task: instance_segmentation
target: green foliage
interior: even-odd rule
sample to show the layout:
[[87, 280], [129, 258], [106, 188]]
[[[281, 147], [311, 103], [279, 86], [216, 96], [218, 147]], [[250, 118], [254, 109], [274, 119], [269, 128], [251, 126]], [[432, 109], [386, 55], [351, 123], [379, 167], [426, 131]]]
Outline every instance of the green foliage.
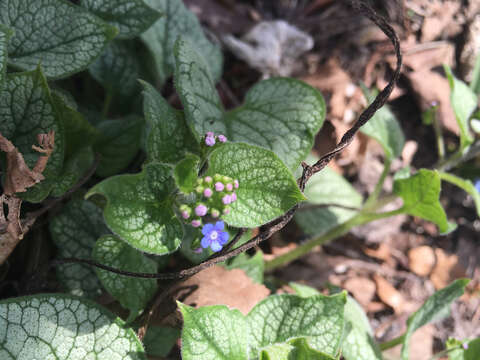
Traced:
[[[136, 318], [138, 314], [147, 304], [156, 291], [157, 285], [155, 279], [139, 279], [127, 276], [117, 274], [101, 269], [96, 269], [97, 275], [105, 289], [124, 307], [130, 310], [130, 314], [127, 322]], [[100, 238], [95, 244], [92, 254], [93, 259], [105, 265], [110, 266], [125, 271], [152, 273], [157, 273], [157, 263], [143, 255], [143, 254], [111, 234]]]
[[449, 339], [446, 344], [448, 352], [448, 360], [475, 360], [480, 358], [480, 337], [475, 339], [461, 342], [457, 340], [453, 339]]
[[106, 223], [113, 232], [132, 246], [144, 252], [160, 255], [168, 254], [178, 249], [183, 233], [181, 224], [173, 212], [171, 195], [175, 187], [174, 181], [171, 175], [171, 167], [157, 163], [151, 163], [146, 165], [141, 173], [130, 175], [120, 175], [109, 178], [97, 184], [87, 193], [86, 198], [98, 194], [104, 196], [107, 201], [104, 211], [104, 218]]
[[[49, 228], [53, 241], [58, 249], [57, 257], [62, 258], [69, 258], [73, 257], [83, 259], [90, 259], [92, 250], [98, 237], [110, 233], [103, 221], [101, 210], [91, 202], [78, 199], [73, 199], [62, 210], [62, 211], [51, 220]], [[95, 270], [91, 267], [86, 265], [73, 263], [58, 266], [57, 271], [57, 277], [64, 287], [73, 295], [93, 297], [100, 295], [101, 286], [98, 279], [95, 275]]]
[[200, 162], [200, 158], [198, 156], [191, 154], [187, 154], [184, 159], [178, 162], [174, 169], [174, 177], [177, 185], [180, 190], [185, 193], [189, 193], [193, 191], [197, 180]]
[[178, 37], [182, 36], [188, 39], [194, 45], [201, 55], [209, 65], [208, 68], [214, 79], [218, 80], [221, 76], [223, 61], [222, 55], [219, 47], [208, 40], [204, 34], [199, 22], [195, 15], [186, 8], [182, 0], [146, 0], [147, 4], [164, 14], [159, 20], [142, 35], [142, 39], [153, 55], [156, 70], [160, 83], [164, 83], [167, 78], [174, 72], [174, 58], [173, 51], [174, 45]]
[[473, 142], [473, 137], [469, 129], [469, 120], [474, 111], [477, 107], [478, 100], [476, 94], [462, 81], [456, 78], [448, 65], [444, 65], [445, 72], [448, 78], [451, 90], [450, 101], [460, 129], [460, 138], [461, 142], [460, 147], [462, 150]]
[[173, 328], [157, 326], [149, 326], [146, 334], [143, 340], [144, 345], [146, 353], [150, 356], [166, 357], [173, 347], [180, 336], [180, 330]]
[[[41, 154], [32, 149], [32, 145], [38, 145], [37, 134], [55, 131], [55, 147], [44, 172], [45, 180], [37, 184], [21, 196], [26, 200], [32, 202], [41, 202], [47, 197], [55, 184], [58, 176], [62, 170], [64, 158], [65, 135], [63, 122], [56, 111], [46, 80], [41, 70], [38, 67], [35, 71], [19, 73], [7, 74], [5, 86], [0, 91], [0, 133], [13, 143], [23, 155], [28, 166], [32, 169]], [[2, 2], [0, 2], [0, 9], [2, 8]]]
[[[373, 138], [379, 142], [383, 148], [387, 158], [392, 159], [400, 156], [405, 143], [405, 136], [395, 116], [387, 105], [382, 106], [375, 114], [360, 130], [363, 133]], [[375, 99], [376, 92], [370, 93], [367, 89], [363, 88], [365, 95], [370, 104]]]
[[68, 76], [84, 69], [99, 56], [108, 42], [113, 39], [117, 32], [115, 28], [105, 23], [95, 16], [65, 0], [0, 0], [0, 23], [12, 29], [14, 33], [8, 47], [8, 63], [13, 67], [24, 70], [34, 70], [40, 63], [47, 78], [60, 78]]
[[268, 297], [256, 305], [247, 316], [243, 316], [238, 310], [230, 310], [224, 306], [211, 306], [194, 309], [185, 305], [178, 303], [184, 319], [184, 325], [182, 333], [182, 354], [184, 360], [213, 358], [218, 359], [236, 359], [240, 360], [259, 357], [263, 359], [294, 359], [291, 357], [298, 353], [298, 359], [331, 359], [338, 355], [343, 325], [343, 308], [345, 304], [345, 293], [329, 297], [321, 295], [304, 298], [293, 295], [277, 295]]
[[9, 40], [13, 33], [11, 30], [1, 24], [0, 25], [0, 89], [2, 88], [6, 73], [7, 63], [7, 49]]
[[16, 298], [0, 301], [0, 359], [5, 360], [32, 359], [44, 359], [81, 360], [89, 358], [106, 359], [139, 360], [147, 360], [141, 343], [132, 329], [124, 328], [125, 323], [109, 311], [93, 302], [77, 297], [60, 294], [41, 294]]
[[403, 360], [408, 360], [409, 346], [409, 342], [412, 335], [415, 331], [424, 325], [435, 319], [439, 313], [448, 308], [452, 302], [463, 294], [465, 288], [470, 281], [467, 279], [459, 279], [443, 289], [438, 291], [429, 298], [426, 301], [414, 314], [410, 316], [407, 322], [407, 330], [404, 337], [401, 355]]
[[[291, 173], [275, 154], [268, 150], [241, 143], [228, 143], [213, 151], [209, 159], [209, 167], [207, 173], [212, 176], [216, 174], [222, 174], [238, 180], [240, 185], [236, 192], [239, 199], [231, 205], [232, 212], [222, 218], [230, 225], [237, 227], [255, 227], [266, 223], [283, 214], [299, 202], [305, 199], [298, 187]], [[254, 178], [251, 174], [255, 174]]]
[[322, 125], [325, 117], [325, 104], [323, 98], [319, 92], [311, 87], [297, 80], [282, 78], [275, 78], [263, 81], [254, 86], [246, 95], [244, 105], [225, 113], [204, 59], [198, 54], [188, 41], [181, 38], [177, 43], [175, 49], [176, 61], [175, 84], [185, 109], [185, 114], [187, 122], [199, 140], [209, 131], [226, 135], [229, 140], [248, 143], [269, 149], [276, 153], [292, 172], [311, 151], [314, 137]]
[[444, 172], [437, 172], [442, 180], [449, 182], [457, 186], [462, 189], [470, 195], [474, 201], [476, 208], [477, 216], [480, 217], [480, 194], [475, 187], [475, 186], [470, 180], [466, 180], [452, 174]]
[[110, 24], [116, 27], [119, 31], [118, 38], [130, 38], [139, 35], [149, 28], [155, 21], [159, 19], [162, 14], [148, 6], [143, 0], [80, 0], [80, 4], [87, 9]]
[[262, 284], [264, 279], [264, 264], [263, 253], [260, 249], [255, 254], [251, 256], [245, 253], [240, 254], [232, 258], [226, 262], [225, 267], [230, 270], [237, 268], [245, 271], [246, 274], [255, 282]]
[[407, 178], [397, 179], [394, 184], [394, 192], [403, 199], [403, 205], [402, 209], [405, 213], [425, 219], [433, 222], [438, 226], [441, 233], [446, 233], [454, 229], [455, 225], [448, 222], [445, 212], [439, 201], [441, 186], [440, 176], [437, 171], [433, 171], [425, 169], [420, 169], [418, 173]]

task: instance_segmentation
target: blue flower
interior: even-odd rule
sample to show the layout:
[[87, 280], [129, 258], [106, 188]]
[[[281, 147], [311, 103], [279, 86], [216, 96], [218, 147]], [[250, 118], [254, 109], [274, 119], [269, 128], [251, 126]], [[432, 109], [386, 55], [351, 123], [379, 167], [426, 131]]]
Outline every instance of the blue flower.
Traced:
[[219, 221], [214, 224], [208, 224], [204, 225], [202, 229], [202, 233], [204, 236], [201, 241], [201, 245], [204, 249], [210, 247], [215, 253], [221, 250], [223, 245], [227, 243], [229, 236], [228, 232], [222, 231], [224, 228], [224, 221]]

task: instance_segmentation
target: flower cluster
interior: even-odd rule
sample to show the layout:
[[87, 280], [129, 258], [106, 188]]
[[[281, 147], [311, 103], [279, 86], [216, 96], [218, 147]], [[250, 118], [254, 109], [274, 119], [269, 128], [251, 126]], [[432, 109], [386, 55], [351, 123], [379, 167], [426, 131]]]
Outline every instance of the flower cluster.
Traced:
[[225, 143], [227, 140], [226, 136], [221, 134], [220, 133], [217, 137], [213, 132], [207, 132], [205, 138], [205, 145], [211, 147], [215, 145], [217, 140], [221, 143]]
[[207, 176], [197, 179], [195, 191], [197, 195], [197, 201], [192, 205], [185, 205], [180, 206], [180, 210], [182, 218], [189, 222], [194, 227], [200, 227], [204, 218], [209, 215], [213, 218], [218, 218], [222, 214], [228, 214], [230, 211], [230, 205], [237, 200], [237, 195], [235, 191], [239, 186], [238, 180], [218, 174], [212, 176]]

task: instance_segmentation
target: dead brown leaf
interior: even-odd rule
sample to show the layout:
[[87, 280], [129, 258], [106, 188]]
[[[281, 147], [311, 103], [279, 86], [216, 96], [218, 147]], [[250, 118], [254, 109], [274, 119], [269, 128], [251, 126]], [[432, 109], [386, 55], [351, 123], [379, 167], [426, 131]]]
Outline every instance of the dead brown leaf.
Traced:
[[399, 314], [403, 312], [405, 304], [405, 300], [402, 294], [393, 286], [385, 279], [381, 276], [376, 274], [375, 273], [374, 278], [376, 284], [377, 292], [378, 297], [386, 304], [390, 306], [390, 307], [394, 309], [395, 313]]
[[[246, 315], [257, 303], [268, 296], [270, 292], [264, 285], [256, 284], [246, 275], [244, 271], [239, 269], [227, 270], [220, 266], [213, 266], [200, 272], [181, 284], [182, 288], [190, 288], [191, 291], [181, 301], [189, 305], [197, 307], [222, 304], [232, 308], [236, 308]], [[186, 294], [181, 293], [177, 296], [180, 298]]]
[[375, 294], [376, 287], [374, 282], [368, 278], [364, 277], [353, 277], [348, 279], [347, 279], [343, 285], [343, 287], [351, 293], [355, 299], [359, 302], [362, 307], [366, 308], [373, 298]]
[[435, 249], [436, 260], [436, 264], [430, 276], [430, 279], [434, 285], [437, 290], [441, 289], [445, 287], [450, 284], [454, 280], [466, 276], [466, 270], [460, 262], [459, 264], [459, 259], [457, 255], [453, 254], [449, 255], [441, 248]]
[[434, 251], [431, 247], [427, 246], [420, 246], [410, 250], [408, 254], [409, 262], [409, 267], [411, 271], [420, 276], [426, 276], [430, 274], [432, 270], [435, 265], [436, 260]]

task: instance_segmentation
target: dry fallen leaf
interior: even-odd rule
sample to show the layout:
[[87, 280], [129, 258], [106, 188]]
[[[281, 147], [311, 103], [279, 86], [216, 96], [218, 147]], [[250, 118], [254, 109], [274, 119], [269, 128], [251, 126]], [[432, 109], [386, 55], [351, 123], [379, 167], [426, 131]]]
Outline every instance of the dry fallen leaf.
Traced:
[[435, 265], [436, 260], [434, 251], [431, 247], [427, 246], [420, 246], [410, 250], [408, 254], [409, 262], [409, 267], [411, 271], [420, 276], [426, 276], [430, 274], [432, 270]]
[[378, 297], [386, 304], [394, 309], [395, 313], [399, 314], [402, 313], [405, 305], [405, 300], [402, 294], [391, 285], [387, 280], [382, 277], [378, 275], [374, 275], [374, 279], [376, 284], [377, 292]]
[[444, 288], [456, 279], [466, 276], [466, 271], [464, 267], [459, 262], [458, 256], [454, 254], [448, 255], [443, 249], [437, 248], [435, 250], [436, 260], [436, 264], [430, 276], [432, 282], [437, 290]]
[[350, 292], [353, 296], [365, 309], [374, 297], [376, 288], [375, 283], [371, 280], [367, 278], [363, 277], [354, 277], [346, 280], [343, 287]]
[[186, 304], [197, 307], [222, 304], [232, 308], [236, 308], [246, 315], [258, 302], [267, 297], [270, 293], [269, 289], [262, 285], [254, 283], [246, 274], [243, 270], [238, 269], [228, 270], [220, 266], [213, 266], [200, 272], [181, 284], [181, 288], [189, 289], [185, 297], [185, 292], [180, 292], [177, 297]]

